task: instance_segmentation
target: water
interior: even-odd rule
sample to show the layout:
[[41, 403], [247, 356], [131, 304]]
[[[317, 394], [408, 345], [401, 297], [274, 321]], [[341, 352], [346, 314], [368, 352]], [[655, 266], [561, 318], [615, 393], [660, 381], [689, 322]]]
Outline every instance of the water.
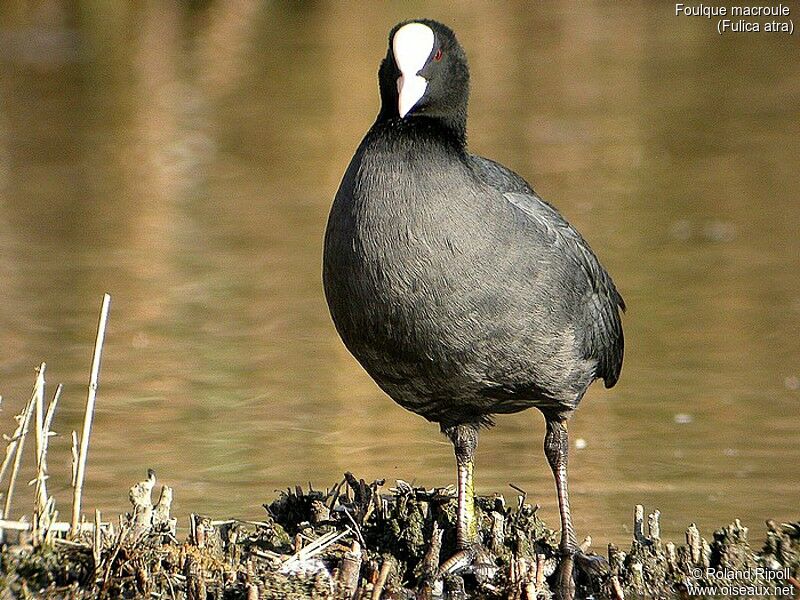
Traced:
[[[331, 485], [348, 469], [365, 478], [410, 479], [427, 486], [450, 484], [455, 476], [451, 449], [434, 426], [398, 407], [375, 387], [338, 341], [328, 316], [320, 284], [321, 242], [330, 201], [355, 147], [377, 113], [376, 74], [391, 24], [423, 13], [453, 24], [467, 49], [474, 75], [469, 138], [473, 149], [519, 170], [582, 231], [614, 276], [630, 308], [625, 320], [627, 351], [621, 381], [613, 390], [591, 389], [572, 423], [571, 483], [578, 535], [591, 533], [597, 542], [627, 540], [634, 503], [662, 510], [664, 535], [677, 541], [693, 519], [705, 534], [739, 516], [757, 531], [763, 518], [797, 519], [800, 397], [800, 205], [800, 76], [796, 36], [757, 34], [718, 36], [707, 19], [675, 18], [671, 5], [636, 3], [459, 4], [265, 3], [247, 0], [234, 3], [206, 3], [189, 11], [163, 2], [133, 9], [111, 3], [75, 11], [60, 1], [3, 8], [0, 32], [0, 381], [3, 431], [8, 433], [33, 384], [33, 367], [46, 360], [48, 382], [66, 384], [50, 454], [51, 486], [63, 515], [69, 508], [69, 433], [80, 426], [100, 298], [108, 290], [113, 300], [89, 460], [84, 507], [114, 514], [127, 509], [127, 488], [151, 467], [176, 490], [175, 511], [256, 518], [278, 488], [310, 481], [317, 487]], [[544, 426], [538, 412], [504, 416], [479, 441], [478, 491], [512, 493], [509, 481], [527, 490], [550, 524], [557, 525], [554, 487], [541, 448]], [[14, 515], [29, 510], [28, 490], [20, 490]]]

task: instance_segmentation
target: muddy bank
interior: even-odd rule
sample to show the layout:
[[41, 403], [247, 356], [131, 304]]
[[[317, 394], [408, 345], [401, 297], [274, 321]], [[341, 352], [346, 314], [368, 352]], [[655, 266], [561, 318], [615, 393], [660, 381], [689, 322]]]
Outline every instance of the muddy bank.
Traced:
[[[266, 505], [263, 521], [216, 520], [193, 514], [188, 535], [176, 536], [176, 521], [168, 515], [173, 491], [163, 486], [155, 502], [150, 501], [156, 478], [151, 474], [130, 489], [132, 510], [114, 523], [84, 523], [73, 532], [47, 514], [34, 515], [34, 523], [2, 521], [5, 541], [0, 558], [0, 598], [160, 598], [199, 600], [277, 598], [355, 599], [468, 598], [527, 600], [552, 597], [550, 576], [557, 565], [556, 534], [537, 515], [537, 508], [522, 495], [506, 499], [499, 495], [478, 498], [481, 542], [488, 552], [486, 562], [473, 572], [435, 580], [437, 569], [455, 550], [455, 500], [451, 488], [420, 490], [401, 481], [388, 485], [383, 481], [364, 482], [350, 474], [326, 491], [296, 488], [286, 491]], [[767, 523], [766, 542], [762, 548], [750, 548], [747, 529], [737, 521], [705, 538], [693, 525], [686, 530], [686, 540], [679, 544], [660, 539], [658, 511], [648, 515], [636, 506], [631, 548], [583, 546], [609, 558], [610, 571], [591, 580], [578, 581], [578, 596], [600, 598], [643, 597], [684, 597], [705, 595], [786, 598], [800, 595], [800, 523]]]

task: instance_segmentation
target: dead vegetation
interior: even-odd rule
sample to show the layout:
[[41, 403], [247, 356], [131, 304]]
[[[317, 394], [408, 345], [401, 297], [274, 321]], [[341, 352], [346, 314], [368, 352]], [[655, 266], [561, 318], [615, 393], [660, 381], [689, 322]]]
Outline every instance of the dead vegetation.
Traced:
[[[537, 516], [537, 509], [521, 497], [509, 507], [500, 496], [479, 498], [482, 543], [491, 554], [493, 563], [482, 571], [433, 581], [441, 560], [454, 552], [455, 499], [449, 489], [422, 490], [401, 482], [386, 490], [382, 481], [368, 483], [349, 474], [330, 490], [297, 489], [285, 491], [267, 506], [264, 521], [217, 520], [192, 514], [187, 539], [178, 539], [169, 507], [173, 491], [163, 486], [155, 505], [150, 500], [156, 477], [151, 471], [146, 479], [130, 488], [132, 511], [113, 523], [86, 523], [76, 535], [56, 522], [36, 542], [31, 523], [4, 521], [7, 542], [1, 556], [0, 598], [158, 598], [200, 600], [254, 600], [258, 598], [375, 600], [447, 597], [526, 600], [551, 598], [548, 578], [557, 564], [556, 537]], [[580, 582], [580, 597], [608, 598], [701, 596], [699, 585], [736, 585], [746, 591], [734, 595], [785, 598], [798, 593], [797, 575], [800, 568], [800, 523], [779, 525], [769, 522], [766, 543], [760, 551], [752, 551], [747, 540], [747, 529], [737, 522], [715, 532], [708, 543], [692, 525], [686, 532], [686, 544], [679, 546], [659, 539], [657, 512], [650, 515], [648, 532], [643, 525], [641, 507], [637, 507], [637, 528], [629, 551], [608, 547], [612, 573], [600, 580]], [[737, 575], [720, 575], [720, 568], [735, 571]]]

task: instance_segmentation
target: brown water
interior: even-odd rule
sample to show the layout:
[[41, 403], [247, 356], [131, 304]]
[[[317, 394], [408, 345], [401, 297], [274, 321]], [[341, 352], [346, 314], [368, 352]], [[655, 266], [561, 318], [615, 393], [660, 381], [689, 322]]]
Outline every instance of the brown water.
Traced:
[[[571, 479], [576, 526], [599, 541], [626, 539], [634, 503], [662, 510], [666, 535], [676, 540], [691, 519], [706, 533], [738, 516], [758, 530], [763, 518], [800, 518], [800, 420], [800, 73], [797, 37], [778, 34], [716, 35], [714, 21], [677, 17], [668, 3], [555, 2], [530, 4], [466, 3], [279, 3], [207, 2], [190, 13], [164, 2], [127, 10], [117, 3], [4, 3], [0, 18], [0, 390], [3, 394], [2, 431], [13, 431], [13, 416], [30, 394], [35, 364], [48, 362], [48, 382], [66, 385], [51, 451], [51, 482], [63, 515], [68, 512], [69, 433], [80, 425], [101, 294], [108, 290], [113, 300], [89, 462], [85, 507], [112, 514], [126, 509], [127, 487], [150, 467], [176, 489], [176, 512], [256, 517], [277, 488], [310, 481], [317, 487], [331, 485], [347, 468], [363, 478], [412, 479], [429, 487], [454, 481], [452, 450], [434, 426], [398, 407], [380, 392], [342, 347], [329, 320], [320, 284], [321, 241], [330, 202], [353, 150], [377, 112], [376, 70], [392, 23], [422, 13], [451, 23], [467, 49], [473, 72], [470, 131], [471, 147], [520, 171], [582, 231], [613, 274], [630, 307], [625, 319], [627, 353], [621, 381], [614, 390], [591, 389], [571, 426], [587, 447], [571, 451]], [[505, 416], [480, 441], [477, 476], [479, 492], [511, 492], [509, 481], [527, 490], [553, 525], [557, 524], [553, 483], [541, 449], [543, 422], [537, 412]], [[25, 489], [14, 514], [30, 509]]]

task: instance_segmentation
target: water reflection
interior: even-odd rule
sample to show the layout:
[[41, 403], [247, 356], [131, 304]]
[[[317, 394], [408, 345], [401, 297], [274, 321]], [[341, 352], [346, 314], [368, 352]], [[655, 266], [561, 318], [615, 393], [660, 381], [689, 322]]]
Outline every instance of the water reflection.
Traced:
[[[392, 23], [423, 12], [453, 25], [467, 48], [473, 71], [470, 136], [472, 148], [521, 171], [582, 230], [614, 275], [628, 302], [626, 363], [617, 389], [590, 391], [571, 428], [587, 447], [573, 451], [572, 481], [577, 527], [599, 539], [623, 540], [634, 502], [662, 509], [665, 535], [676, 538], [690, 517], [707, 530], [739, 515], [754, 527], [764, 517], [795, 518], [800, 483], [785, 472], [799, 458], [798, 405], [800, 290], [798, 179], [800, 80], [795, 39], [776, 35], [716, 36], [705, 20], [675, 19], [667, 8], [636, 3], [458, 4], [265, 3], [243, 0], [186, 8], [166, 2], [135, 8], [116, 4], [6, 3], [0, 30], [0, 198], [0, 381], [6, 426], [30, 392], [33, 366], [47, 360], [49, 382], [67, 384], [51, 449], [52, 489], [66, 507], [70, 430], [79, 428], [96, 318], [103, 290], [114, 296], [85, 493], [87, 506], [113, 513], [126, 509], [126, 487], [151, 467], [176, 488], [176, 510], [256, 517], [274, 489], [306, 481], [328, 486], [347, 468], [363, 477], [412, 478], [428, 486], [448, 483], [455, 477], [450, 448], [433, 426], [397, 407], [379, 392], [342, 347], [330, 323], [320, 287], [321, 238], [330, 201], [352, 152], [377, 111], [376, 70]], [[527, 489], [553, 524], [557, 522], [552, 481], [540, 448], [544, 429], [537, 413], [507, 416], [480, 441], [478, 483], [480, 491], [508, 491], [508, 481]]]

